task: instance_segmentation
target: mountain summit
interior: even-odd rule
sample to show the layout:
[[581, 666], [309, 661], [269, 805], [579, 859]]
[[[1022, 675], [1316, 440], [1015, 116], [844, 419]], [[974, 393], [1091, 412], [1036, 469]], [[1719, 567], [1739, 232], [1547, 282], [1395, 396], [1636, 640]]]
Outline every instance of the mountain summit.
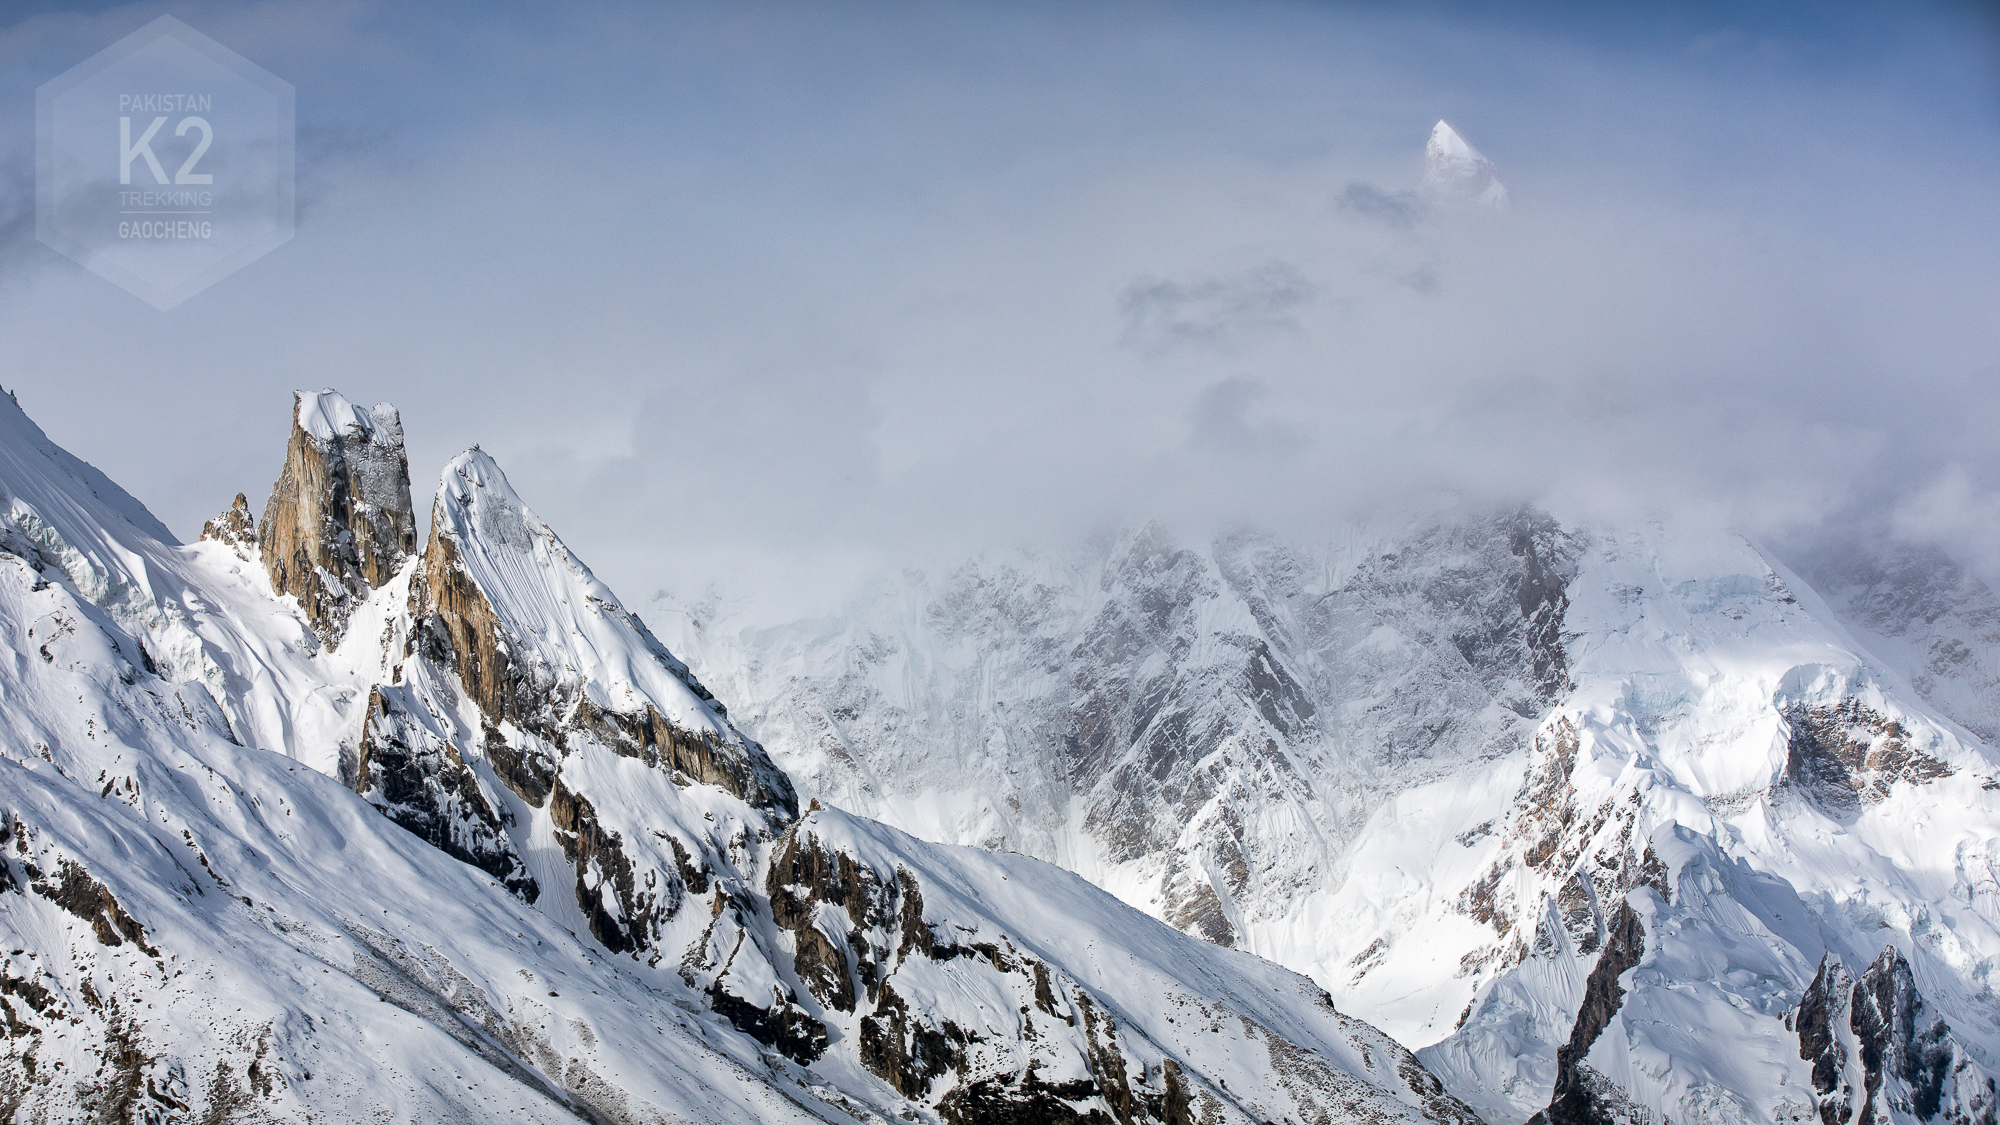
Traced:
[[1433, 202], [1441, 205], [1504, 209], [1509, 205], [1509, 192], [1499, 178], [1495, 165], [1461, 137], [1447, 122], [1440, 120], [1433, 129], [1425, 150], [1426, 165], [1422, 185], [1423, 194]]

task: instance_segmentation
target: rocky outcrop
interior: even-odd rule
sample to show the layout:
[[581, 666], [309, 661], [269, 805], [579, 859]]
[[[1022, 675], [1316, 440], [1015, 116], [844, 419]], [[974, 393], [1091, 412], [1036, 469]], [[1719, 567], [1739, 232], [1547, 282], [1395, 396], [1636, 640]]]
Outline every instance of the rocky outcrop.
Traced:
[[293, 595], [316, 632], [330, 647], [338, 644], [353, 606], [397, 572], [416, 549], [413, 509], [399, 413], [387, 403], [365, 411], [329, 390], [295, 395], [294, 422], [284, 465], [258, 528], [258, 544], [276, 593]]
[[199, 536], [202, 541], [218, 542], [247, 556], [258, 549], [255, 523], [245, 495], [238, 492], [231, 507], [205, 523]]
[[[953, 1125], [1042, 1122], [1186, 1125], [1211, 1120], [1327, 1120], [1326, 1107], [1341, 1106], [1344, 1120], [1370, 1121], [1384, 1114], [1378, 1091], [1253, 1019], [1176, 996], [1159, 998], [1171, 1013], [1154, 1027], [1016, 937], [926, 899], [924, 880], [907, 867], [870, 859], [867, 849], [821, 833], [822, 823], [838, 834], [841, 814], [815, 807], [780, 839], [765, 882], [773, 919], [794, 949], [791, 968], [822, 1011], [821, 1019], [854, 1040], [863, 1067], [904, 1096]], [[1399, 1104], [1437, 1122], [1472, 1125], [1478, 1120], [1408, 1053], [1377, 1032], [1360, 1054], [1409, 1095]], [[1179, 1020], [1196, 1036], [1238, 1037], [1251, 1046], [1237, 1063], [1262, 1072], [1261, 1087], [1283, 1093], [1255, 1107], [1220, 1082], [1192, 1073], [1209, 1051], [1170, 1046], [1159, 1033], [1177, 1032]], [[1315, 990], [1319, 1018], [1343, 1029], [1354, 1026]], [[947, 903], [963, 890], [948, 885], [935, 888]], [[1195, 1039], [1215, 1052], [1226, 1039]]]
[[[1225, 945], [1238, 941], [1237, 900], [1249, 893], [1255, 876], [1238, 807], [1254, 803], [1257, 789], [1285, 801], [1310, 801], [1310, 787], [1296, 772], [1284, 748], [1317, 736], [1318, 710], [1287, 657], [1255, 634], [1202, 637], [1204, 612], [1223, 595], [1228, 576], [1216, 573], [1199, 553], [1174, 546], [1161, 528], [1145, 527], [1110, 563], [1102, 581], [1105, 604], [1076, 642], [1059, 739], [1064, 774], [1085, 796], [1085, 824], [1111, 862], [1128, 862], [1166, 852], [1161, 889], [1166, 918], [1176, 927]], [[1172, 844], [1192, 822], [1198, 844], [1174, 850]]]
[[679, 911], [687, 889], [682, 875], [676, 871], [652, 871], [636, 876], [632, 860], [627, 856], [621, 834], [602, 825], [593, 804], [556, 780], [549, 807], [556, 839], [576, 873], [575, 893], [593, 935], [613, 953], [648, 949], [658, 940], [661, 924]]
[[1783, 713], [1788, 727], [1787, 760], [1780, 784], [1812, 800], [1834, 819], [1850, 819], [1860, 804], [1882, 801], [1896, 782], [1921, 783], [1950, 775], [1950, 768], [1914, 744], [1904, 725], [1850, 696], [1830, 705], [1790, 704]]
[[[487, 454], [473, 448], [448, 466], [435, 501], [429, 543], [411, 577], [399, 684], [378, 687], [355, 781], [361, 791], [399, 823], [530, 895], [546, 888], [527, 878], [511, 840], [547, 829], [574, 876], [566, 882], [591, 936], [607, 950], [653, 963], [680, 956], [691, 986], [711, 991], [714, 1005], [742, 1029], [802, 1059], [813, 1055], [825, 1032], [785, 996], [771, 997], [768, 978], [739, 981], [729, 973], [742, 949], [745, 966], [761, 957], [757, 913], [735, 872], [711, 857], [770, 836], [796, 815], [791, 786], [756, 744], [732, 730], [723, 709], [520, 500]], [[662, 947], [691, 894], [709, 896], [715, 922], [697, 950]], [[695, 785], [711, 785], [742, 801], [748, 816], [725, 832], [712, 828], [714, 806], [679, 806], [675, 795]], [[632, 784], [661, 786], [656, 800], [634, 807], [628, 789]]]
[[[1554, 919], [1578, 955], [1597, 953], [1614, 934], [1627, 892], [1647, 886], [1666, 903], [1674, 898], [1671, 874], [1641, 827], [1638, 804], [1631, 800], [1581, 800], [1572, 782], [1582, 748], [1575, 720], [1566, 716], [1555, 719], [1536, 740], [1530, 768], [1499, 830], [1505, 846], [1479, 877], [1460, 892], [1458, 910], [1495, 931], [1495, 943], [1460, 964], [1464, 975], [1498, 973], [1555, 939], [1540, 910], [1544, 893], [1553, 899]], [[1518, 876], [1526, 873], [1532, 880], [1525, 889]]]
[[[766, 878], [773, 918], [793, 939], [795, 972], [820, 1004], [833, 1013], [859, 1014], [858, 1045], [863, 1066], [915, 1102], [933, 1098], [940, 1119], [960, 1125], [1006, 1122], [1129, 1122], [1161, 1119], [1135, 1106], [1114, 1021], [1081, 987], [1010, 943], [940, 938], [937, 926], [926, 922], [920, 883], [909, 871], [883, 872], [817, 838], [804, 820], [784, 837]], [[1027, 1020], [1023, 1041], [1001, 1046], [946, 1013], [911, 1003], [898, 991], [894, 979], [911, 961], [947, 964], [980, 980], [978, 987], [1016, 998]], [[1036, 1049], [1054, 1058], [1064, 1054], [1051, 1039], [1067, 1039], [1086, 1063], [1086, 1073], [1061, 1080], [1044, 1078]], [[1001, 1073], [975, 1056], [1018, 1051], [1026, 1054], [1027, 1066]], [[947, 1090], [939, 1087], [948, 1073], [958, 1077]], [[928, 969], [911, 974], [921, 981]]]
[[392, 820], [457, 859], [484, 870], [525, 901], [534, 902], [540, 889], [508, 836], [506, 810], [482, 790], [478, 777], [459, 750], [429, 721], [406, 687], [383, 685], [372, 691], [359, 743], [353, 783], [357, 792]]
[[[560, 758], [578, 738], [699, 783], [716, 785], [756, 807], [790, 818], [796, 815], [796, 799], [789, 781], [756, 744], [738, 735], [691, 729], [666, 717], [652, 701], [637, 701], [626, 711], [593, 703], [582, 684], [519, 659], [537, 639], [513, 634], [467, 565], [449, 506], [467, 503], [447, 487], [437, 498], [429, 541], [411, 593], [410, 614], [418, 622], [420, 649], [454, 671], [493, 729], [508, 723], [536, 736], [545, 746], [508, 745], [499, 748], [501, 776], [527, 800], [540, 806]], [[629, 629], [636, 646], [719, 717], [727, 713], [706, 689], [636, 621], [613, 603], [593, 608]], [[548, 535], [551, 551], [572, 557], [544, 528], [511, 529], [500, 534]], [[482, 526], [467, 517], [458, 526]]]
[[[1076, 817], [1092, 842], [1089, 871], [1181, 930], [1230, 946], [1287, 926], [1289, 903], [1340, 881], [1340, 857], [1386, 793], [1436, 780], [1467, 763], [1522, 751], [1571, 682], [1569, 590], [1588, 542], [1531, 508], [1428, 524], [1331, 555], [1248, 532], [1194, 543], [1147, 524], [1062, 558], [985, 559], [940, 576], [905, 576], [893, 596], [870, 593], [838, 631], [802, 625], [795, 631], [709, 628], [714, 607], [689, 606], [690, 631], [675, 646], [698, 654], [706, 677], [728, 683], [745, 725], [779, 752], [807, 790], [931, 837], [1071, 862]], [[1275, 944], [1299, 949], [1319, 938], [1291, 936]]]
[[1624, 1001], [1625, 989], [1618, 978], [1639, 964], [1644, 953], [1645, 933], [1629, 902], [1621, 902], [1605, 947], [1587, 980], [1584, 997], [1568, 1042], [1558, 1049], [1556, 1082], [1550, 1107], [1531, 1121], [1529, 1125], [1623, 1125], [1629, 1117], [1620, 1112], [1619, 1097], [1584, 1061], [1594, 1043], [1610, 1024]]
[[1818, 1113], [1823, 1125], [1846, 1125], [1852, 1115], [1856, 1087], [1842, 1080], [1847, 1066], [1846, 1042], [1839, 1029], [1847, 1024], [1854, 982], [1839, 958], [1829, 953], [1823, 959], [1793, 1018], [1800, 1040], [1800, 1057], [1811, 1064], [1811, 1079], [1818, 1098]]
[[1799, 1036], [1800, 1057], [1809, 1062], [1821, 1125], [1881, 1125], [1906, 1120], [1993, 1125], [2000, 1102], [1994, 1083], [1955, 1043], [1948, 1027], [1917, 990], [1909, 962], [1892, 946], [1885, 949], [1856, 980], [1837, 956], [1827, 953], [1792, 1019]]

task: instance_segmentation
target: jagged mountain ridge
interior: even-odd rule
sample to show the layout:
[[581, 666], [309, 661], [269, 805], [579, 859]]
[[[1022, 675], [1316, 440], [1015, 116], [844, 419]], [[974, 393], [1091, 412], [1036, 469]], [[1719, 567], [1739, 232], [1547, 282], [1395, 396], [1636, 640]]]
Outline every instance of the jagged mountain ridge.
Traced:
[[[9, 934], [0, 988], [7, 1043], [0, 1109], [61, 1120], [902, 1120], [1251, 1121], [1318, 1118], [1331, 1104], [1362, 1120], [1475, 1121], [1405, 1049], [1335, 1010], [1314, 984], [1266, 962], [1173, 933], [1060, 870], [1032, 860], [935, 846], [828, 809], [799, 810], [787, 780], [706, 691], [531, 513], [485, 454], [470, 450], [446, 469], [426, 550], [403, 549], [391, 576], [362, 566], [303, 596], [272, 584], [298, 553], [265, 560], [256, 533], [311, 504], [279, 496], [259, 529], [241, 496], [201, 543], [181, 546], [127, 494], [43, 437], [10, 398], [0, 404], [0, 623], [11, 643], [0, 673], [0, 924]], [[329, 458], [317, 417], [364, 422], [329, 394], [300, 396], [287, 466], [317, 458], [325, 473], [280, 476], [329, 496], [346, 487], [350, 514], [317, 523], [331, 540], [381, 525], [354, 500], [353, 457]]]
[[1423, 528], [1397, 553], [1363, 541], [1318, 558], [1258, 536], [1228, 536], [1206, 549], [1178, 545], [1157, 525], [1138, 528], [1084, 559], [984, 560], [936, 581], [895, 579], [848, 619], [745, 634], [703, 624], [701, 615], [671, 614], [676, 646], [707, 669], [810, 793], [932, 838], [1022, 851], [1064, 864], [1189, 931], [1261, 951], [1282, 941], [1256, 907], [1340, 877], [1342, 855], [1388, 792], [1526, 749], [1541, 711], [1568, 684], [1561, 630], [1564, 576], [1574, 566], [1575, 545], [1544, 516], [1517, 513], [1460, 526]]
[[[2000, 914], [1987, 891], [2000, 821], [1994, 754], [1976, 732], [1994, 711], [1981, 668], [1992, 667], [1991, 594], [1961, 572], [1898, 582], [1889, 566], [1825, 598], [1773, 556], [1734, 536], [1641, 527], [1566, 527], [1530, 512], [1457, 515], [1312, 548], [1249, 534], [1189, 545], [1151, 527], [1070, 557], [989, 557], [942, 577], [902, 576], [865, 593], [839, 618], [739, 630], [717, 600], [678, 606], [669, 640], [722, 689], [804, 791], [935, 839], [1017, 849], [1063, 863], [1157, 917], [1310, 973], [1347, 1009], [1396, 1034], [1490, 1121], [1586, 1106], [1591, 1119], [1787, 1121], [1827, 1111], [1793, 1020], [1825, 956], [1865, 966], [1891, 943], [1953, 1041], [1956, 1093], [1935, 1111], [1954, 1120], [1992, 1120]], [[1915, 597], [1924, 615], [1881, 611]], [[1884, 647], [1876, 639], [1915, 634], [1922, 643]]]

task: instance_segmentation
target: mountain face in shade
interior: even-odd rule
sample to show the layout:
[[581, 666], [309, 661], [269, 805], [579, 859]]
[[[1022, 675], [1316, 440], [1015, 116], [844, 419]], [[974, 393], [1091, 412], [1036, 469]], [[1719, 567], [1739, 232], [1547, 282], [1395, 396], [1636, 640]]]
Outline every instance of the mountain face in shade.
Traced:
[[8, 397], [0, 405], [0, 932], [0, 1106], [19, 1120], [147, 1121], [1118, 1122], [1417, 1121], [1471, 1125], [1479, 1119], [1402, 1045], [1337, 1009], [1320, 986], [1266, 960], [1177, 932], [1060, 868], [1027, 857], [924, 842], [876, 822], [797, 799], [792, 782], [701, 683], [524, 502], [488, 455], [469, 449], [444, 469], [424, 550], [404, 534], [410, 506], [394, 409], [356, 410], [328, 391], [296, 403], [285, 463], [261, 524], [241, 497], [193, 545], [180, 545], [132, 496], [46, 438]]
[[1421, 188], [1422, 194], [1434, 205], [1502, 209], [1509, 205], [1508, 192], [1492, 162], [1478, 152], [1444, 121], [1440, 120], [1433, 129], [1425, 148], [1425, 168]]

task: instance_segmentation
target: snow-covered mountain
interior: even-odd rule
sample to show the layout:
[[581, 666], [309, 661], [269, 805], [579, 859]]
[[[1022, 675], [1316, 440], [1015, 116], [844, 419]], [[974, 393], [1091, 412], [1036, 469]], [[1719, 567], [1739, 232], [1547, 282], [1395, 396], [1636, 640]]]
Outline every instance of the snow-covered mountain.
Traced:
[[1433, 203], [1449, 206], [1464, 206], [1502, 210], [1510, 204], [1509, 193], [1499, 177], [1496, 166], [1467, 142], [1446, 121], [1440, 120], [1434, 127], [1425, 148], [1425, 168], [1421, 186], [1421, 193]]
[[49, 442], [9, 396], [0, 405], [0, 904], [0, 1021], [7, 1028], [0, 1117], [23, 1121], [692, 1121], [1193, 1122], [1477, 1120], [1403, 1046], [1336, 1009], [1321, 987], [1264, 959], [1175, 932], [1068, 872], [1028, 857], [934, 843], [797, 797], [791, 778], [517, 495], [490, 456], [473, 448], [445, 467], [420, 551], [397, 412], [324, 393], [299, 395], [282, 472], [260, 520], [243, 496], [186, 546], [104, 475]]
[[1176, 927], [1274, 959], [1316, 978], [1340, 1006], [1395, 1035], [1488, 1120], [1861, 1121], [1995, 1120], [2000, 935], [2000, 767], [1986, 738], [1996, 713], [1996, 602], [1985, 586], [1937, 557], [1904, 551], [1831, 563], [1824, 596], [1767, 551], [1737, 537], [1665, 527], [1570, 527], [1530, 510], [1413, 522], [1308, 547], [1250, 534], [1186, 543], [1150, 525], [1066, 556], [987, 556], [944, 575], [901, 574], [859, 594], [840, 616], [772, 628], [737, 627], [726, 598], [663, 605], [668, 636], [809, 795], [936, 840], [1018, 851], [1059, 862]]

